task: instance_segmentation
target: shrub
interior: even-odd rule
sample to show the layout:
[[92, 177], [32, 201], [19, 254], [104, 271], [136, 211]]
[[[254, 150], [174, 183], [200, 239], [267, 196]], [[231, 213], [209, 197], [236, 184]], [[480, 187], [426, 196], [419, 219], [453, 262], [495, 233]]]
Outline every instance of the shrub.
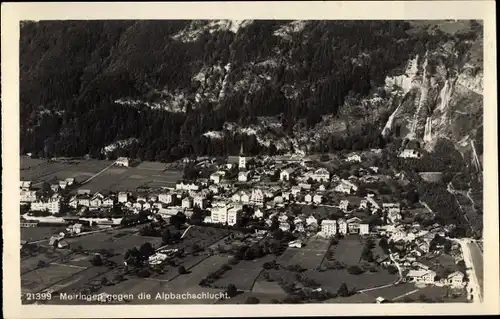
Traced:
[[359, 268], [361, 267], [355, 266], [352, 266], [348, 267], [347, 271], [351, 274], [355, 275], [359, 275], [363, 273], [364, 273], [363, 269]]

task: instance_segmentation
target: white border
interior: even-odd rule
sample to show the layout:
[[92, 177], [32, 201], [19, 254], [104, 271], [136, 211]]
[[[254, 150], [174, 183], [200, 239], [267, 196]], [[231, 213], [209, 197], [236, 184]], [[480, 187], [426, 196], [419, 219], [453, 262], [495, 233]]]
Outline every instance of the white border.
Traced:
[[[3, 228], [4, 248], [3, 260], [4, 314], [6, 318], [76, 318], [107, 317], [111, 318], [150, 317], [277, 316], [388, 315], [473, 314], [499, 314], [499, 245], [498, 234], [497, 133], [496, 129], [497, 109], [496, 93], [495, 6], [493, 1], [387, 1], [319, 2], [266, 2], [158, 3], [2, 3], [2, 112], [2, 142]], [[388, 304], [380, 305], [358, 304], [270, 305], [183, 305], [149, 305], [146, 312], [143, 306], [135, 305], [121, 306], [21, 306], [20, 300], [19, 231], [19, 194], [17, 186], [20, 177], [19, 146], [19, 107], [19, 20], [47, 20], [76, 19], [249, 19], [389, 19], [483, 19], [485, 38], [484, 45], [484, 170], [485, 221], [484, 236], [484, 276], [484, 302], [480, 304]]]

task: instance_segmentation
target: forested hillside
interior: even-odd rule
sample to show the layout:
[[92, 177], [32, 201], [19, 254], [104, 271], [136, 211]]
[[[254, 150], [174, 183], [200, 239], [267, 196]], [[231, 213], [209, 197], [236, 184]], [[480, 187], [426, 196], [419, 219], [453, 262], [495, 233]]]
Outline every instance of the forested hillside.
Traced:
[[[394, 88], [387, 89], [387, 79], [404, 75], [410, 60], [418, 57], [431, 57], [425, 67], [450, 69], [456, 66], [460, 73], [483, 28], [475, 22], [467, 22], [463, 32], [444, 32], [437, 28], [418, 27], [405, 21], [177, 21], [59, 21], [23, 22], [21, 26], [20, 51], [21, 152], [44, 157], [90, 155], [94, 157], [106, 156], [103, 148], [119, 141], [129, 140], [107, 155], [122, 155], [148, 160], [169, 161], [193, 154], [225, 155], [237, 153], [243, 141], [248, 153], [302, 151], [329, 151], [383, 146], [388, 140], [403, 137], [399, 128], [389, 127], [388, 134], [382, 135], [392, 113], [395, 123], [408, 116], [404, 106], [396, 112], [397, 105], [412, 104], [412, 90], [397, 95]], [[432, 55], [453, 42], [453, 52]], [[427, 104], [430, 113], [440, 97], [435, 94], [434, 100]], [[434, 89], [439, 91], [443, 85], [439, 78]]]

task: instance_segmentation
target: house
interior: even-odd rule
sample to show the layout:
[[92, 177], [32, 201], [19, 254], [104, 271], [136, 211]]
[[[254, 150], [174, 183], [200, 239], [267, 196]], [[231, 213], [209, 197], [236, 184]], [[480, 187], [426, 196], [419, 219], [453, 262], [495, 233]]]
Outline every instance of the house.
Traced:
[[218, 172], [220, 171], [212, 173], [209, 177], [209, 180], [215, 184], [219, 184], [220, 183], [223, 176], [223, 172]]
[[143, 210], [143, 206], [144, 202], [142, 201], [138, 201], [133, 204], [133, 208], [137, 210], [138, 211], [139, 211]]
[[101, 197], [99, 196], [92, 196], [94, 197], [90, 200], [90, 204], [89, 207], [96, 209], [101, 207], [103, 203], [103, 201]]
[[284, 198], [282, 199], [287, 201], [290, 200], [290, 192], [282, 192], [282, 195], [280, 195]]
[[370, 194], [365, 197], [365, 198], [367, 201], [373, 208], [378, 209], [380, 208], [380, 205], [375, 201], [374, 196], [373, 194]]
[[293, 248], [301, 248], [302, 246], [302, 241], [300, 240], [295, 240], [293, 241], [292, 241], [288, 243], [288, 247]]
[[391, 261], [389, 257], [390, 256], [384, 255], [379, 257], [374, 261], [378, 264], [384, 266], [388, 266], [391, 262]]
[[78, 189], [77, 191], [77, 195], [90, 195], [91, 191], [90, 193], [90, 189]]
[[238, 223], [238, 222], [241, 217], [241, 207], [237, 206], [238, 207], [233, 207], [228, 210], [227, 217], [227, 224], [231, 226], [232, 226]]
[[175, 188], [177, 189], [175, 190], [190, 191], [197, 191], [199, 190], [199, 186], [194, 183], [185, 183], [181, 181], [181, 182], [176, 184]]
[[36, 201], [37, 199], [36, 191], [29, 190], [23, 189], [20, 193], [20, 202], [23, 203], [30, 203]]
[[189, 197], [187, 197], [183, 199], [181, 203], [181, 207], [183, 208], [187, 208], [188, 209], [192, 208], [192, 199]]
[[311, 184], [305, 183], [299, 183], [298, 185], [301, 190], [310, 190], [312, 186]]
[[384, 203], [383, 202], [382, 207], [383, 210], [388, 212], [389, 213], [394, 213], [392, 212], [399, 213], [400, 213], [401, 209], [400, 208], [400, 203]]
[[447, 284], [452, 286], [453, 287], [462, 287], [464, 283], [463, 278], [464, 280], [464, 274], [458, 270], [447, 276]]
[[121, 203], [126, 203], [128, 200], [128, 193], [124, 192], [119, 192], [118, 195], [118, 202]]
[[335, 188], [334, 190], [337, 192], [348, 194], [352, 194], [350, 193], [353, 192], [357, 191], [358, 187], [351, 182], [343, 179], [340, 182]]
[[257, 207], [254, 211], [253, 216], [256, 218], [263, 218], [263, 216], [264, 216], [262, 211], [258, 208]]
[[172, 193], [162, 193], [158, 195], [158, 201], [166, 204], [170, 204], [174, 202], [173, 195]]
[[78, 206], [78, 200], [77, 196], [72, 196], [68, 201], [68, 206], [72, 208], [75, 208], [75, 210]]
[[59, 188], [63, 190], [66, 189], [66, 188], [68, 185], [67, 181], [59, 181], [58, 184]]
[[129, 158], [123, 157], [119, 157], [115, 162], [115, 164], [116, 166], [129, 167]]
[[65, 181], [67, 184], [67, 186], [72, 186], [74, 184], [75, 180], [75, 178], [66, 178]]
[[305, 202], [311, 203], [312, 201], [312, 195], [310, 194], [306, 194], [304, 198]]
[[252, 192], [250, 201], [256, 205], [261, 206], [264, 204], [264, 194], [261, 189], [253, 189]]
[[339, 219], [338, 221], [337, 219], [338, 233], [339, 233], [343, 235], [347, 234], [348, 229], [347, 224], [347, 222], [343, 219]]
[[248, 171], [240, 171], [238, 174], [238, 181], [243, 182], [247, 182], [249, 178], [250, 172]]
[[56, 214], [59, 213], [61, 206], [61, 200], [58, 198], [51, 198], [47, 200], [41, 200], [35, 201], [30, 203], [30, 209], [33, 211], [47, 211], [52, 214]]
[[283, 181], [289, 181], [291, 177], [293, 177], [296, 170], [297, 169], [293, 168], [290, 167], [285, 169], [280, 172], [280, 180]]
[[288, 216], [284, 213], [281, 213], [278, 217], [278, 221], [281, 222], [286, 222], [288, 220]]
[[430, 249], [430, 245], [429, 242], [425, 241], [423, 241], [418, 244], [418, 249], [422, 251], [424, 253], [428, 253]]
[[200, 208], [200, 209], [204, 209], [205, 207], [204, 203], [205, 201], [204, 197], [199, 195], [194, 197], [193, 206], [196, 206]]
[[337, 233], [337, 221], [335, 220], [323, 220], [321, 223], [321, 233], [326, 237], [332, 237], [336, 235]]
[[291, 191], [291, 193], [294, 197], [301, 192], [301, 188], [298, 186], [292, 186]]
[[347, 212], [349, 205], [349, 201], [347, 200], [341, 200], [339, 206], [339, 208], [345, 212]]
[[247, 193], [243, 191], [240, 191], [234, 194], [233, 193], [232, 200], [235, 202], [249, 203], [250, 201], [250, 197]]
[[214, 194], [218, 194], [219, 192], [219, 187], [217, 185], [213, 184], [209, 186], [208, 189], [208, 190]]
[[368, 201], [365, 199], [364, 199], [360, 201], [359, 206], [360, 209], [366, 209], [368, 206]]
[[306, 218], [306, 224], [307, 226], [314, 225], [318, 225], [318, 220], [313, 216], [311, 215]]
[[308, 178], [310, 178], [317, 182], [328, 182], [330, 179], [330, 174], [328, 170], [324, 168], [319, 168], [311, 174], [309, 174]]
[[81, 233], [83, 225], [79, 223], [74, 223], [76, 224], [71, 225], [66, 228], [67, 232], [72, 235]]
[[361, 156], [357, 154], [351, 154], [349, 155], [348, 155], [346, 159], [345, 160], [345, 161], [350, 162], [358, 162], [358, 163], [362, 161]]
[[323, 196], [320, 194], [316, 194], [315, 196], [314, 194], [312, 201], [313, 199], [313, 203], [317, 204], [321, 204], [323, 200]]
[[110, 196], [109, 196], [105, 198], [104, 198], [102, 202], [102, 206], [105, 207], [110, 208], [114, 207], [114, 198]]
[[404, 149], [398, 156], [398, 157], [403, 158], [421, 158], [422, 154], [417, 150], [413, 149]]
[[273, 200], [274, 203], [276, 204], [280, 204], [284, 202], [284, 200], [282, 196], [276, 196]]
[[369, 228], [369, 224], [367, 223], [360, 223], [359, 228], [359, 234], [362, 235], [366, 235], [370, 233]]
[[409, 282], [422, 283], [426, 284], [430, 284], [434, 283], [435, 275], [436, 277], [436, 272], [435, 272], [431, 270], [410, 270], [406, 276], [406, 281]]
[[305, 230], [305, 228], [303, 224], [301, 223], [296, 225], [295, 226], [294, 232], [303, 233]]
[[203, 222], [204, 223], [210, 223], [208, 224], [212, 223], [212, 217], [210, 216], [205, 216]]
[[51, 184], [50, 187], [53, 192], [58, 192], [60, 188], [59, 185], [60, 184]]
[[357, 217], [352, 217], [346, 221], [348, 228], [349, 233], [359, 233], [360, 229], [360, 227], [361, 219]]
[[26, 190], [30, 190], [31, 188], [31, 181], [20, 181], [20, 188]]
[[143, 205], [143, 210], [149, 210], [153, 207], [153, 203], [151, 202], [145, 202]]
[[284, 232], [290, 231], [290, 224], [288, 222], [284, 221], [279, 224], [279, 228]]

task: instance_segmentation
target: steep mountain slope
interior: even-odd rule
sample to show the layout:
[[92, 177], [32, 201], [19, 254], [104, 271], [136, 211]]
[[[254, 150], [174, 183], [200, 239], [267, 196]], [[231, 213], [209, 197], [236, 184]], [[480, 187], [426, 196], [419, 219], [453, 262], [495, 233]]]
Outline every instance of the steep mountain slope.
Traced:
[[477, 154], [481, 157], [482, 87], [482, 63], [476, 59], [482, 55], [482, 26], [473, 21], [437, 22], [427, 25], [416, 22], [392, 21], [180, 21], [88, 21], [23, 23], [21, 29], [20, 54], [21, 92], [21, 153], [30, 152], [38, 156], [80, 156], [86, 154], [97, 157], [106, 153], [164, 161], [176, 159], [193, 153], [219, 155], [237, 152], [242, 141], [250, 153], [283, 151], [307, 152], [380, 147], [393, 138], [424, 139], [429, 151], [440, 137], [450, 139], [465, 154], [471, 150], [474, 141]]

